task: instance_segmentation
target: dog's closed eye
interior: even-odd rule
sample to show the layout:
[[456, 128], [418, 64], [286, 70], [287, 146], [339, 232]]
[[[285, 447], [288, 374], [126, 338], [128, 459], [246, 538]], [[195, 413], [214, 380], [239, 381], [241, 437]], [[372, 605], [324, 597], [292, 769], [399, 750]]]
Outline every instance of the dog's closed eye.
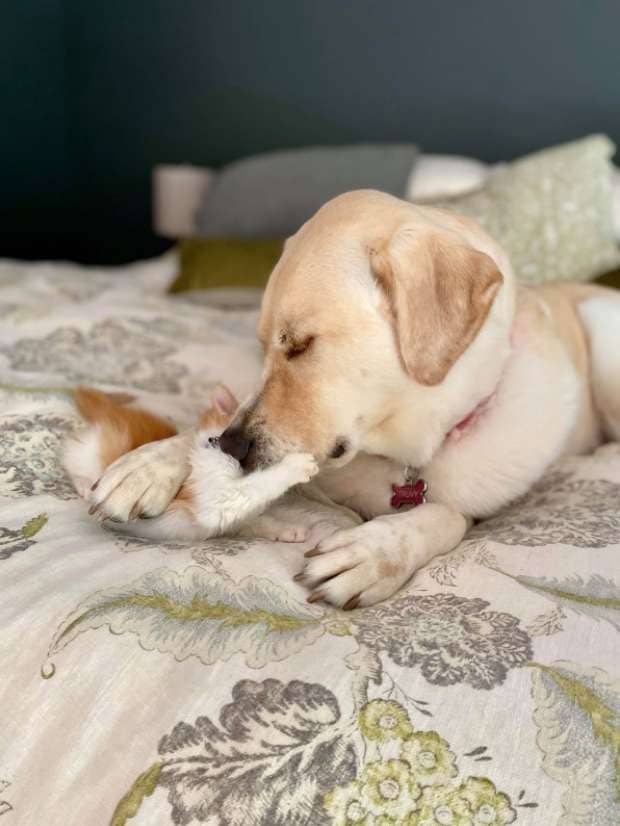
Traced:
[[290, 343], [285, 352], [287, 360], [293, 359], [305, 353], [310, 347], [314, 341], [314, 336], [308, 336], [301, 341], [297, 341]]

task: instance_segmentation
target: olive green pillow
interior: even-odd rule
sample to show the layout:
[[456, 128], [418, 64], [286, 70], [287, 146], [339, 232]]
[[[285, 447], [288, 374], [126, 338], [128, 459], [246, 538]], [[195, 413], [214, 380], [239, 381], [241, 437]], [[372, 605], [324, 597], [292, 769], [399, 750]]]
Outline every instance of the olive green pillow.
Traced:
[[501, 167], [487, 178], [481, 189], [469, 194], [433, 203], [461, 213], [477, 221], [507, 252], [517, 275], [523, 282], [538, 283], [555, 280], [581, 280], [592, 279], [620, 265], [620, 248], [616, 240], [613, 219], [612, 165], [610, 161], [616, 148], [610, 139], [602, 135], [593, 135], [580, 140], [543, 150], [516, 160]]
[[260, 288], [264, 287], [273, 268], [277, 262], [283, 249], [284, 239], [280, 238], [262, 239], [183, 239], [179, 244], [180, 272], [168, 291], [175, 293], [196, 289], [230, 287], [249, 287]]

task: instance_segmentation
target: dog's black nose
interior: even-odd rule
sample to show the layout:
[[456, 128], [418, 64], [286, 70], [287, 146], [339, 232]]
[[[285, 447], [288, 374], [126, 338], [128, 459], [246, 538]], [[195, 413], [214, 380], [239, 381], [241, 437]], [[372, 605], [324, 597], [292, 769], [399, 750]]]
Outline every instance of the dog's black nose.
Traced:
[[242, 462], [248, 455], [252, 442], [244, 436], [241, 430], [234, 428], [227, 428], [221, 435], [219, 439], [219, 446], [222, 451], [236, 459], [237, 461]]

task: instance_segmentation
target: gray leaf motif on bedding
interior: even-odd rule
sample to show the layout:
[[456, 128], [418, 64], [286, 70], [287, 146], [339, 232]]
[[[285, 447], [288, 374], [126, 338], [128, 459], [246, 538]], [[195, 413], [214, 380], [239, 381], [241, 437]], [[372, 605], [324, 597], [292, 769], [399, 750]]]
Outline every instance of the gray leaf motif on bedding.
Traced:
[[63, 500], [77, 498], [76, 493], [58, 460], [58, 455], [62, 438], [74, 428], [74, 422], [58, 415], [41, 413], [30, 416], [8, 416], [0, 421], [0, 495], [13, 498], [49, 494]]
[[[0, 815], [7, 813], [13, 810], [13, 808], [10, 803], [6, 800], [0, 800]], [[0, 793], [2, 793], [11, 785], [9, 781], [3, 780], [0, 779]]]
[[495, 543], [533, 547], [561, 544], [584, 548], [600, 548], [620, 543], [620, 485], [607, 480], [599, 479], [576, 478], [571, 472], [556, 470], [548, 474], [523, 498], [498, 515], [481, 523], [468, 536], [475, 537], [491, 538]]
[[452, 594], [438, 593], [425, 595], [404, 595], [363, 611], [355, 621], [359, 628], [358, 641], [378, 652], [383, 652], [399, 666], [409, 668], [419, 665], [423, 676], [429, 683], [446, 686], [465, 682], [477, 689], [490, 689], [502, 683], [510, 669], [525, 665], [532, 657], [531, 638], [519, 625], [519, 620], [512, 615], [488, 610], [489, 604], [486, 600], [462, 598]]
[[151, 319], [149, 333], [132, 323], [131, 319], [109, 319], [94, 324], [87, 332], [73, 327], [59, 328], [43, 338], [23, 338], [1, 351], [6, 355], [13, 370], [50, 375], [62, 375], [66, 380], [77, 383], [99, 383], [130, 387], [153, 392], [179, 393], [180, 387], [179, 380], [189, 372], [185, 366], [169, 359], [179, 350], [169, 339], [164, 341], [157, 337], [157, 319]]
[[246, 823], [268, 826], [301, 826], [326, 822], [322, 804], [325, 793], [338, 783], [347, 783], [355, 777], [357, 760], [354, 747], [339, 725], [341, 714], [336, 697], [324, 686], [295, 680], [285, 684], [273, 678], [260, 682], [241, 680], [232, 689], [232, 702], [221, 709], [218, 726], [207, 717], [199, 717], [194, 724], [180, 723], [159, 744], [161, 763], [158, 785], [168, 788], [173, 824], [188, 824], [193, 821], [203, 822], [217, 814], [219, 826], [239, 826]]
[[264, 540], [250, 540], [233, 537], [223, 537], [201, 542], [197, 544], [186, 541], [155, 541], [138, 536], [124, 535], [117, 533], [112, 529], [116, 545], [122, 552], [129, 553], [145, 549], [154, 549], [166, 552], [190, 551], [193, 559], [200, 564], [211, 564], [213, 556], [235, 556], [255, 548], [264, 548]]

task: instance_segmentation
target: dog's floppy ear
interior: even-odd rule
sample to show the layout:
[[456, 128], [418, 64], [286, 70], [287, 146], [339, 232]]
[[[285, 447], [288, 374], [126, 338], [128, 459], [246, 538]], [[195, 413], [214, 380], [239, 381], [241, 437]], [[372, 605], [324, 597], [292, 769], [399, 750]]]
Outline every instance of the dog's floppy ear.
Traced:
[[407, 373], [421, 384], [432, 386], [441, 383], [453, 365], [475, 337], [486, 318], [503, 278], [495, 262], [486, 254], [439, 234], [421, 236], [404, 226], [386, 243], [374, 245], [370, 250], [371, 266], [388, 299], [400, 356]]

